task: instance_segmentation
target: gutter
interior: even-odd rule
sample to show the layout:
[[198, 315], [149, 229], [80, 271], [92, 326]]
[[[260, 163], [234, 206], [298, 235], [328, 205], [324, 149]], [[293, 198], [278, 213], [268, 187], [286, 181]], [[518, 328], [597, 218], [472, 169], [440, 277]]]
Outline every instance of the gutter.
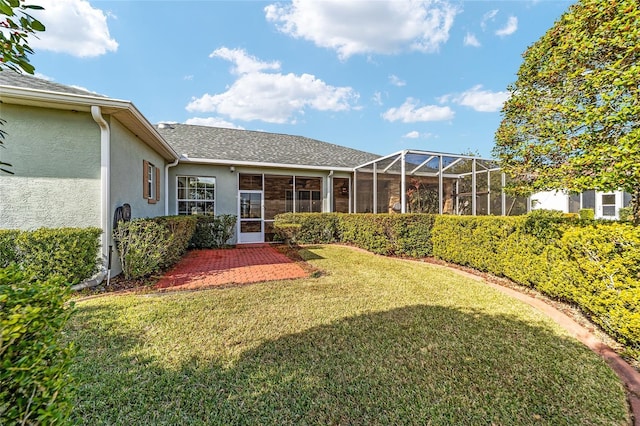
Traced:
[[299, 165], [279, 163], [272, 163], [249, 161], [239, 161], [224, 159], [191, 158], [183, 155], [180, 161], [185, 164], [189, 163], [196, 164], [228, 165], [231, 166], [248, 166], [272, 168], [290, 169], [294, 170], [298, 169], [326, 171], [329, 170], [353, 173], [354, 168], [350, 167], [321, 166], [309, 165]]

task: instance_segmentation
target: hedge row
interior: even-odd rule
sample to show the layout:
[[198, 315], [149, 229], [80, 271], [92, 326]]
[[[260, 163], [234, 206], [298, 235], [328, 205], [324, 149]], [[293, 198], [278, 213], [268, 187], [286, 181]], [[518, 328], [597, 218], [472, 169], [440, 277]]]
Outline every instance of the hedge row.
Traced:
[[134, 279], [144, 277], [173, 265], [180, 259], [186, 250], [196, 228], [196, 216], [166, 216], [143, 219], [136, 219], [126, 222], [120, 222], [113, 233], [124, 276], [128, 279]]
[[555, 298], [576, 304], [607, 332], [640, 355], [640, 228], [627, 223], [562, 221], [553, 223], [542, 217], [529, 216], [512, 218], [496, 217], [463, 217], [443, 216], [436, 219], [433, 230], [433, 255], [444, 260], [508, 278], [518, 283], [532, 287]]
[[62, 330], [73, 310], [73, 305], [66, 303], [70, 292], [70, 286], [60, 277], [53, 277], [47, 280], [38, 280], [15, 265], [0, 270], [0, 424], [66, 424], [72, 408], [73, 384], [69, 371], [74, 351], [73, 344], [64, 343], [61, 337]]
[[352, 214], [288, 214], [276, 216], [275, 229], [296, 243], [324, 243], [339, 242], [351, 244], [378, 254], [417, 257], [433, 256], [449, 262], [506, 277], [518, 283], [535, 288], [552, 297], [576, 304], [607, 332], [629, 348], [632, 355], [640, 359], [640, 228], [627, 223], [586, 220], [558, 212], [534, 211], [528, 215], [515, 217], [426, 215], [422, 214], [396, 215]]
[[56, 275], [64, 277], [65, 281], [71, 285], [76, 284], [92, 276], [98, 270], [99, 260], [100, 236], [102, 232], [99, 228], [42, 228], [32, 231], [0, 230], [0, 268], [16, 263], [22, 268], [34, 274], [36, 278], [44, 280]]
[[393, 215], [389, 214], [342, 214], [328, 213], [316, 214], [312, 213], [302, 214], [287, 213], [276, 216], [274, 226], [278, 234], [283, 238], [295, 243], [328, 243], [339, 242], [351, 244], [378, 254], [414, 257], [424, 257], [431, 255], [431, 229], [435, 216], [422, 214]]

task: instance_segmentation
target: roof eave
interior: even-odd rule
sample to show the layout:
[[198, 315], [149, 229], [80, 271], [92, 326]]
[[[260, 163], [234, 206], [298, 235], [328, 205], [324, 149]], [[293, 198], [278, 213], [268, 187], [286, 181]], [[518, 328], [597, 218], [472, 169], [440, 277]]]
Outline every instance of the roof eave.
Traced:
[[112, 115], [120, 121], [139, 138], [159, 153], [167, 160], [176, 160], [180, 157], [158, 132], [155, 128], [130, 101], [87, 95], [81, 95], [10, 86], [0, 86], [0, 101], [4, 103], [51, 108], [72, 111], [90, 112], [92, 105], [101, 107], [103, 114]]
[[310, 170], [328, 171], [347, 172], [352, 173], [355, 168], [347, 167], [325, 166], [277, 163], [246, 161], [242, 161], [227, 159], [213, 159], [189, 157], [185, 155], [180, 157], [180, 163], [189, 164], [206, 164], [232, 166], [245, 166], [270, 168]]

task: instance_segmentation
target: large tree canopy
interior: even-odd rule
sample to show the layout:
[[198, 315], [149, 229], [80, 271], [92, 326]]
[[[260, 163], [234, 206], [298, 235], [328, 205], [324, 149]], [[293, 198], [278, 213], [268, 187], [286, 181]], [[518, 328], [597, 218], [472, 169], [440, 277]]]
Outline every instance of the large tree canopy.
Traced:
[[511, 96], [502, 109], [502, 121], [496, 133], [496, 146], [493, 153], [502, 161], [503, 170], [513, 178], [515, 192], [528, 193], [540, 190], [565, 189], [576, 192], [591, 189], [609, 191], [622, 189], [640, 197], [640, 103], [638, 97], [640, 81], [640, 8], [637, 0], [581, 0], [570, 8], [541, 39], [527, 49], [523, 55], [524, 61], [519, 70], [517, 81], [509, 87]]

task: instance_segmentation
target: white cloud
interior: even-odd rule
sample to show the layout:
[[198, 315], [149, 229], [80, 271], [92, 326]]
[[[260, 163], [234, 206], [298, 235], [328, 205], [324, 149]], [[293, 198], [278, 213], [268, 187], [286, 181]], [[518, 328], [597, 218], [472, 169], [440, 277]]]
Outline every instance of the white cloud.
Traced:
[[195, 118], [190, 118], [185, 121], [185, 124], [204, 126], [224, 128], [244, 130], [244, 127], [238, 126], [219, 117], [193, 117]]
[[464, 41], [465, 42], [463, 42], [465, 46], [479, 47], [482, 45], [481, 44], [477, 38], [473, 33], [468, 32], [465, 36]]
[[420, 137], [420, 133], [417, 131], [411, 131], [404, 135], [403, 134], [403, 138], [416, 139]]
[[118, 44], [110, 35], [107, 23], [107, 17], [102, 10], [92, 7], [87, 0], [58, 0], [49, 2], [39, 1], [46, 9], [41, 11], [35, 10], [30, 13], [45, 25], [46, 30], [38, 34], [38, 38], [32, 38], [30, 42], [35, 51], [46, 50], [61, 53], [65, 53], [78, 57], [94, 57], [118, 50]]
[[375, 92], [372, 98], [372, 100], [375, 104], [380, 106], [383, 105], [382, 94], [381, 92]]
[[487, 23], [490, 21], [494, 21], [496, 16], [497, 15], [499, 11], [498, 9], [494, 9], [484, 14], [480, 24], [483, 31], [486, 30]]
[[459, 94], [451, 94], [442, 96], [439, 100], [443, 103], [452, 102], [460, 105], [469, 107], [479, 112], [495, 112], [500, 110], [505, 102], [510, 96], [508, 91], [502, 91], [494, 92], [486, 90], [482, 90], [482, 85], [476, 85], [470, 89]]
[[235, 64], [235, 67], [231, 69], [234, 74], [244, 74], [257, 72], [267, 70], [280, 70], [281, 65], [278, 61], [268, 62], [264, 62], [259, 60], [253, 56], [247, 54], [246, 50], [240, 49], [230, 49], [226, 47], [222, 47], [212, 52], [209, 56], [211, 58], [217, 57], [231, 62]]
[[518, 28], [518, 21], [517, 17], [511, 15], [508, 19], [507, 24], [502, 28], [496, 31], [495, 34], [501, 37], [507, 36], [512, 34], [516, 32]]
[[449, 120], [454, 118], [455, 112], [448, 106], [443, 107], [434, 105], [427, 105], [422, 107], [418, 107], [418, 101], [412, 98], [408, 98], [400, 107], [388, 109], [382, 116], [385, 120], [392, 122], [399, 121], [406, 123]]
[[404, 86], [406, 85], [406, 81], [401, 80], [400, 78], [395, 75], [390, 75], [389, 78], [390, 83], [395, 86], [400, 87]]
[[304, 114], [305, 109], [311, 109], [323, 111], [344, 111], [352, 109], [352, 103], [358, 100], [358, 95], [351, 87], [337, 87], [331, 86], [309, 74], [296, 75], [291, 73], [287, 74], [250, 73], [240, 76], [226, 92], [214, 95], [206, 94], [191, 101], [186, 108], [190, 112], [215, 112], [232, 118], [246, 121], [257, 120], [273, 123], [294, 123], [296, 114]]
[[406, 50], [426, 52], [435, 52], [447, 41], [455, 16], [460, 10], [446, 0], [411, 0], [407, 1], [387, 0], [370, 1], [354, 0], [334, 0], [314, 1], [294, 0], [290, 3], [272, 4], [265, 7], [266, 20], [274, 23], [281, 32], [290, 36], [311, 41], [318, 46], [335, 50], [343, 61], [356, 54], [391, 54]]

